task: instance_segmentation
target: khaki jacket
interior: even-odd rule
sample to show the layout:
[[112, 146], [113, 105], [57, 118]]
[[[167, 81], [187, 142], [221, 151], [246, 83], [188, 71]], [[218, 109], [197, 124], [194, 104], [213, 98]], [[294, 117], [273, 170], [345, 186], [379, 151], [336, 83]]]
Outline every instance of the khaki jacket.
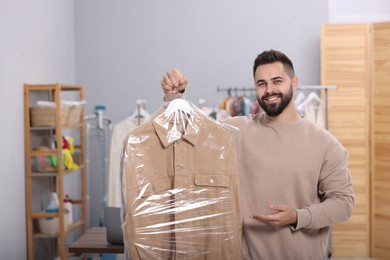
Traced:
[[175, 111], [171, 114], [164, 114], [164, 108], [154, 114], [150, 120], [131, 132], [125, 140], [122, 164], [122, 189], [123, 205], [122, 226], [124, 237], [126, 255], [132, 259], [241, 259], [241, 227], [242, 223], [237, 170], [237, 149], [235, 136], [231, 130], [207, 117], [203, 112], [191, 104], [191, 114]]

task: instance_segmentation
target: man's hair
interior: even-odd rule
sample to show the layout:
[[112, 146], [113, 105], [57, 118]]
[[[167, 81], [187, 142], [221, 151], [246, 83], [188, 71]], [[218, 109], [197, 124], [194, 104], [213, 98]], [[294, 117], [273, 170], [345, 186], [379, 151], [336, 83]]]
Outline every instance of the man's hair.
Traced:
[[295, 76], [295, 73], [293, 65], [291, 61], [285, 54], [280, 51], [274, 50], [270, 49], [272, 50], [267, 51], [263, 51], [262, 53], [258, 55], [254, 62], [253, 71], [253, 77], [255, 74], [255, 72], [258, 66], [277, 62], [281, 62], [283, 64], [285, 72], [292, 78]]

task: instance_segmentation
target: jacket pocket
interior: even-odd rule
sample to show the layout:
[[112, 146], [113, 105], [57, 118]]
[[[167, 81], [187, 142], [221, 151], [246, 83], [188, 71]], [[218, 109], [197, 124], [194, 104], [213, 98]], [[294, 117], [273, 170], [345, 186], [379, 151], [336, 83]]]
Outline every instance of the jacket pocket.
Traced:
[[147, 181], [144, 183], [140, 185], [138, 185], [139, 193], [142, 198], [145, 198], [150, 196], [154, 194], [161, 194], [161, 192], [171, 189], [171, 179], [168, 177], [162, 177], [164, 178], [159, 178], [151, 181]]
[[196, 186], [215, 187], [219, 187], [226, 188], [230, 186], [231, 184], [231, 176], [229, 175], [223, 175], [215, 174], [209, 173], [211, 174], [205, 173], [196, 173], [194, 178], [194, 182]]

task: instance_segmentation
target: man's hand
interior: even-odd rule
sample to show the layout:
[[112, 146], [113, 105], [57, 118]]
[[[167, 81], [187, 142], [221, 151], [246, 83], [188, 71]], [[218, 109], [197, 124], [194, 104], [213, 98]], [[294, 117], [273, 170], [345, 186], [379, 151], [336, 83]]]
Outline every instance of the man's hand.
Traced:
[[161, 86], [164, 92], [165, 93], [174, 94], [179, 93], [183, 93], [188, 83], [188, 79], [184, 76], [182, 74], [179, 70], [175, 69], [172, 70], [166, 73], [161, 81]]
[[266, 214], [251, 214], [250, 218], [271, 226], [275, 227], [279, 227], [293, 224], [294, 226], [297, 222], [297, 213], [294, 209], [290, 208], [286, 205], [270, 205], [270, 208], [276, 213]]

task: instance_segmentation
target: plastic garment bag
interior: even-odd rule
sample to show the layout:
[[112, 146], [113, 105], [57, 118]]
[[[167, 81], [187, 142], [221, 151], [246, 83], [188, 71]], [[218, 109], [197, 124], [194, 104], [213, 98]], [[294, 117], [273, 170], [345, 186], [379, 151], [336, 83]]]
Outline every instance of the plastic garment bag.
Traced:
[[222, 124], [209, 117], [200, 109], [187, 100], [177, 99], [165, 104], [146, 122], [128, 134], [125, 140], [122, 161], [122, 228], [124, 236], [125, 253], [127, 258], [139, 259], [241, 259], [241, 224], [242, 226], [237, 170], [237, 147], [233, 128]]

